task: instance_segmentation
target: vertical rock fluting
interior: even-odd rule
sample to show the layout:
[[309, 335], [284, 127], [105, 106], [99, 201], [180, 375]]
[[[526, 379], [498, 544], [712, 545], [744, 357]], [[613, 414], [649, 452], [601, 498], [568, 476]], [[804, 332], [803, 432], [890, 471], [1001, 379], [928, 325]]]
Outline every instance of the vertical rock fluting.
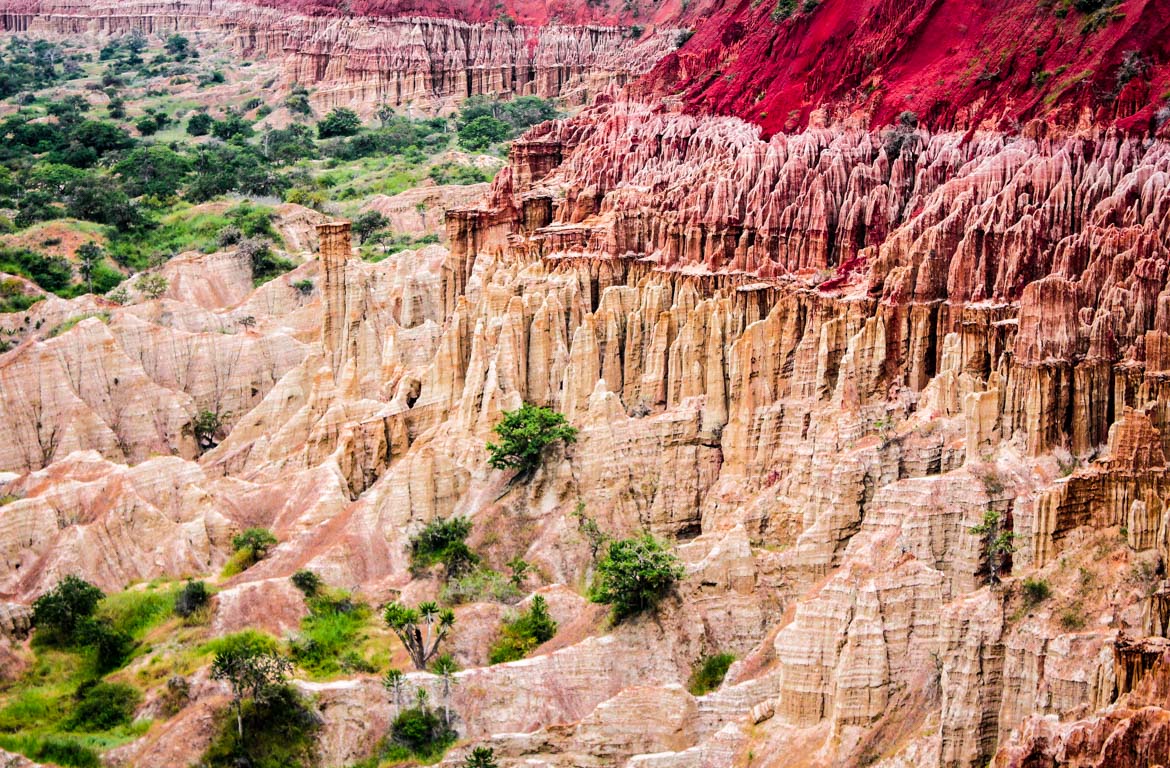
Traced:
[[355, 319], [351, 306], [347, 299], [347, 264], [352, 256], [351, 235], [351, 226], [349, 221], [337, 221], [317, 225], [320, 259], [323, 277], [322, 282], [323, 309], [322, 326], [322, 341], [326, 357], [335, 381], [340, 378], [344, 364], [353, 357], [355, 352], [353, 345], [356, 340], [352, 333]]

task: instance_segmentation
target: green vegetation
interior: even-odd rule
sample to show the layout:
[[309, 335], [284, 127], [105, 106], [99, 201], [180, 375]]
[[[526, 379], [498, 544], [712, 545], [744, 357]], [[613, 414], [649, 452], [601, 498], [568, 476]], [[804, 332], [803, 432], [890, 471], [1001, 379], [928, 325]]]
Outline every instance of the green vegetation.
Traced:
[[438, 758], [455, 742], [457, 735], [431, 707], [427, 706], [424, 696], [420, 696], [418, 706], [398, 712], [391, 726], [391, 733], [394, 743], [407, 750], [410, 755], [423, 760], [430, 761]]
[[217, 719], [216, 735], [204, 753], [200, 764], [209, 768], [235, 768], [244, 764], [255, 768], [307, 768], [318, 765], [316, 757], [316, 735], [322, 725], [320, 717], [302, 697], [290, 686], [273, 682], [266, 686], [262, 695], [245, 699], [238, 707], [236, 719], [226, 712]]
[[290, 655], [297, 666], [317, 677], [335, 675], [342, 671], [355, 671], [372, 672], [375, 668], [357, 652], [356, 648], [366, 636], [363, 632], [371, 615], [370, 606], [353, 601], [348, 595], [340, 592], [334, 595], [319, 595], [308, 600], [309, 614], [302, 622], [300, 634], [289, 640]]
[[979, 524], [968, 529], [970, 533], [980, 537], [982, 541], [984, 566], [987, 570], [990, 582], [994, 585], [999, 583], [1003, 573], [1010, 569], [1010, 556], [1016, 550], [1015, 542], [1016, 534], [1006, 529], [1000, 513], [993, 509], [987, 509]]
[[269, 530], [262, 528], [250, 528], [233, 537], [232, 542], [234, 553], [225, 566], [223, 573], [223, 577], [229, 577], [240, 573], [266, 557], [270, 549], [278, 543], [276, 538]]
[[387, 624], [399, 638], [408, 652], [416, 669], [425, 670], [429, 661], [437, 655], [439, 646], [446, 637], [455, 622], [455, 614], [449, 609], [440, 609], [435, 602], [423, 602], [413, 609], [398, 603], [392, 603], [385, 608], [384, 617]]
[[463, 764], [464, 768], [498, 768], [493, 749], [484, 747], [475, 747], [467, 756]]
[[487, 449], [490, 453], [489, 464], [496, 469], [517, 469], [523, 474], [531, 473], [538, 467], [542, 459], [545, 448], [558, 441], [569, 443], [576, 442], [577, 429], [567, 424], [564, 415], [550, 409], [525, 403], [520, 409], [503, 413], [503, 419], [492, 429], [499, 438], [499, 443], [487, 443]]
[[105, 596], [100, 589], [78, 577], [70, 575], [63, 578], [53, 589], [37, 598], [33, 604], [33, 625], [37, 631], [38, 640], [43, 643], [67, 646], [77, 643], [82, 626], [94, 615], [98, 604]]
[[91, 682], [79, 686], [76, 696], [78, 703], [64, 725], [67, 730], [93, 732], [110, 730], [116, 727], [130, 723], [135, 711], [142, 701], [142, 694], [132, 686], [123, 683]]
[[685, 572], [675, 555], [662, 542], [647, 533], [637, 538], [619, 540], [610, 543], [606, 556], [597, 565], [597, 579], [590, 596], [594, 602], [611, 605], [613, 618], [617, 622], [649, 609], [653, 609]]
[[1039, 579], [1025, 578], [1022, 583], [1022, 591], [1025, 604], [1027, 607], [1031, 608], [1049, 598], [1051, 594], [1051, 589], [1047, 581], [1043, 579]]
[[456, 517], [445, 520], [437, 518], [431, 521], [417, 534], [410, 539], [411, 570], [419, 574], [425, 569], [437, 563], [443, 563], [447, 577], [461, 576], [471, 570], [480, 560], [464, 542], [471, 529], [471, 522], [465, 518]]
[[173, 606], [174, 613], [181, 618], [188, 619], [203, 611], [210, 601], [211, 593], [204, 581], [196, 581], [188, 580], [184, 586], [175, 594]]
[[719, 688], [730, 666], [735, 660], [734, 655], [729, 653], [719, 653], [712, 655], [706, 655], [701, 658], [693, 671], [688, 683], [688, 689], [693, 696], [701, 696]]
[[67, 577], [38, 599], [34, 610], [33, 663], [17, 680], [0, 689], [0, 747], [37, 759], [70, 766], [100, 766], [99, 752], [141, 736], [151, 723], [133, 718], [144, 697], [120, 672], [117, 680], [102, 679], [106, 674], [121, 668], [133, 655], [144, 652], [144, 638], [170, 618], [177, 589], [168, 586], [148, 585], [103, 597], [99, 589], [76, 577]]
[[307, 598], [315, 598], [324, 585], [324, 583], [320, 576], [311, 570], [303, 569], [295, 572], [289, 579], [297, 589]]
[[494, 664], [508, 662], [523, 658], [539, 645], [553, 638], [557, 630], [557, 622], [549, 616], [545, 599], [539, 595], [535, 595], [528, 610], [503, 625], [499, 639], [493, 645], [489, 653], [489, 663]]
[[513, 603], [519, 600], [522, 595], [521, 590], [512, 579], [499, 572], [481, 565], [457, 576], [447, 578], [440, 595], [442, 602], [449, 605], [456, 605], [486, 600], [504, 603]]
[[361, 130], [361, 121], [358, 115], [353, 110], [344, 107], [334, 109], [318, 122], [317, 127], [318, 137], [322, 139], [353, 136]]
[[496, 143], [516, 137], [532, 126], [557, 117], [556, 108], [549, 102], [534, 96], [527, 96], [501, 102], [485, 96], [474, 96], [464, 101], [457, 120], [459, 143], [464, 149], [483, 150]]

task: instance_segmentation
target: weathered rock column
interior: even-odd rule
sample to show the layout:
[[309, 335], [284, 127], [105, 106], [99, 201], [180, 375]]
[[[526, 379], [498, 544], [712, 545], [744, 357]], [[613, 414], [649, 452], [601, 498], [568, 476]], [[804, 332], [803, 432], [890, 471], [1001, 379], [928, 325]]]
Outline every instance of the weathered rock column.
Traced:
[[323, 280], [324, 315], [322, 329], [322, 340], [326, 358], [329, 362], [336, 382], [344, 362], [348, 333], [345, 289], [346, 275], [346, 262], [351, 257], [350, 221], [333, 221], [317, 225]]

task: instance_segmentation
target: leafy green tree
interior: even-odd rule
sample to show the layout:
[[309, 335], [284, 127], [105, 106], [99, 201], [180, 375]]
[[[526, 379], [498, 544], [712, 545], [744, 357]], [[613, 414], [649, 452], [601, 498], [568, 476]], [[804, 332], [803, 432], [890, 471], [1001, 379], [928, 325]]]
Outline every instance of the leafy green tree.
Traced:
[[253, 527], [248, 529], [233, 537], [232, 542], [233, 549], [238, 552], [246, 551], [250, 553], [253, 562], [261, 560], [266, 557], [270, 550], [277, 545], [278, 539], [266, 528]]
[[191, 161], [186, 157], [165, 146], [156, 144], [134, 148], [113, 167], [128, 195], [135, 197], [146, 195], [158, 198], [167, 198], [175, 195], [186, 181], [191, 171]]
[[369, 210], [360, 214], [353, 219], [351, 226], [352, 231], [357, 235], [363, 244], [375, 233], [385, 229], [389, 224], [389, 220], [380, 212], [376, 210]]
[[416, 669], [425, 670], [429, 661], [436, 656], [439, 646], [449, 633], [455, 621], [455, 614], [449, 609], [440, 609], [435, 602], [423, 602], [416, 608], [411, 608], [398, 603], [390, 603], [385, 610], [384, 617], [387, 624], [399, 638], [411, 657]]
[[293, 85], [291, 91], [284, 101], [284, 105], [292, 114], [300, 116], [312, 116], [312, 108], [308, 98], [309, 94], [307, 89], [302, 85], [298, 83]]
[[178, 34], [172, 34], [167, 39], [164, 45], [165, 50], [171, 55], [180, 60], [187, 58], [190, 53], [189, 39]]
[[540, 464], [545, 448], [558, 441], [572, 443], [576, 441], [577, 429], [569, 425], [564, 415], [550, 409], [525, 403], [520, 409], [503, 413], [503, 419], [492, 429], [499, 438], [499, 443], [487, 443], [490, 467], [501, 469], [517, 469], [524, 473], [532, 472]]
[[229, 111], [222, 120], [213, 121], [210, 131], [212, 136], [227, 142], [234, 138], [250, 138], [254, 132], [251, 124], [241, 115], [234, 111]]
[[216, 411], [204, 409], [197, 414], [191, 425], [191, 430], [201, 452], [205, 452], [217, 446], [223, 429], [223, 415]]
[[233, 700], [232, 705], [236, 715], [238, 737], [242, 741], [244, 736], [243, 723], [243, 709], [246, 699], [262, 703], [276, 693], [283, 685], [292, 669], [292, 663], [281, 654], [245, 647], [241, 647], [216, 653], [211, 668], [211, 679], [224, 680], [231, 686]]
[[318, 122], [317, 127], [318, 137], [322, 139], [335, 137], [354, 136], [361, 128], [361, 120], [355, 111], [340, 106], [330, 112]]
[[282, 129], [267, 130], [263, 135], [260, 142], [260, 147], [263, 154], [269, 161], [281, 164], [291, 164], [303, 159], [316, 157], [318, 153], [313, 131], [310, 127], [302, 124], [294, 124]]
[[71, 138], [78, 143], [93, 148], [100, 156], [110, 152], [128, 149], [135, 144], [135, 140], [123, 129], [115, 124], [103, 121], [85, 120], [71, 133]]
[[135, 123], [135, 127], [142, 136], [150, 136], [158, 131], [158, 124], [155, 118], [150, 115], [146, 115], [139, 118]]
[[105, 596], [101, 590], [92, 584], [74, 575], [68, 575], [59, 581], [53, 589], [37, 598], [33, 604], [33, 625], [37, 630], [49, 633], [61, 644], [70, 644], [76, 641], [79, 627], [85, 619], [92, 617], [99, 603]]
[[685, 572], [677, 557], [661, 542], [647, 532], [640, 537], [615, 541], [610, 544], [607, 554], [597, 566], [597, 581], [590, 596], [594, 602], [612, 605], [614, 620], [618, 621], [655, 607]]
[[210, 133], [214, 120], [207, 112], [197, 112], [189, 118], [187, 126], [187, 134], [194, 136], [204, 136]]
[[467, 756], [463, 764], [464, 768], [498, 768], [498, 764], [495, 759], [494, 750], [490, 748], [480, 746], [473, 749]]
[[512, 134], [509, 125], [501, 120], [485, 115], [476, 118], [458, 129], [459, 144], [467, 150], [476, 151], [483, 151], [493, 144], [506, 140]]
[[133, 203], [125, 192], [115, 186], [109, 185], [103, 187], [98, 185], [81, 184], [73, 186], [66, 199], [66, 212], [72, 217], [108, 225], [124, 232], [140, 230], [148, 224], [139, 207]]
[[1001, 514], [993, 509], [987, 509], [979, 524], [968, 529], [971, 534], [979, 536], [982, 540], [984, 562], [989, 574], [989, 579], [992, 584], [998, 584], [1001, 579], [1001, 574], [1010, 567], [1010, 555], [1016, 551], [1015, 539], [1017, 534], [1005, 529]]
[[135, 643], [130, 635], [116, 627], [108, 620], [89, 617], [82, 620], [78, 625], [77, 638], [81, 645], [93, 647], [96, 651], [97, 669], [103, 675], [124, 665]]
[[417, 706], [400, 712], [392, 723], [391, 732], [394, 741], [419, 756], [430, 757], [442, 751], [453, 739], [453, 735], [440, 719], [425, 703], [425, 697]]

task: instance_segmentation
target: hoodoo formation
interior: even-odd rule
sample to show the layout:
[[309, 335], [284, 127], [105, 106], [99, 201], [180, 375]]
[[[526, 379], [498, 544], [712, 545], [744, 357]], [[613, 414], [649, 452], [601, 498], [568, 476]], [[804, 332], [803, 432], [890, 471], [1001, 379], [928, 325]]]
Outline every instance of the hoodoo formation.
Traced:
[[1163, 0], [882, 0], [318, 2], [0, 0], [0, 118], [9, 146], [0, 155], [0, 762], [3, 766], [624, 766], [628, 768], [1131, 768], [1170, 764], [1170, 5]]

